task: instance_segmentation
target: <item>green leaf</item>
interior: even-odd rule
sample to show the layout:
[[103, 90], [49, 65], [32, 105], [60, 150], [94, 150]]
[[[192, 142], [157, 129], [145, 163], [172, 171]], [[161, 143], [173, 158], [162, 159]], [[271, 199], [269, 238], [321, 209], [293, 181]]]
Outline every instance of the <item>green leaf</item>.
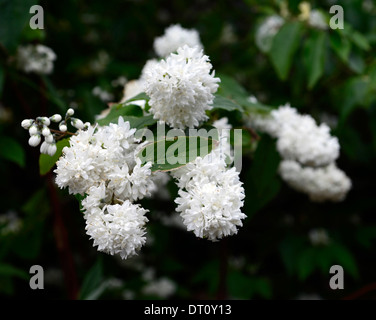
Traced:
[[248, 92], [234, 79], [226, 75], [222, 74], [218, 75], [221, 80], [218, 90], [218, 94], [229, 99], [235, 100], [235, 101], [239, 102], [247, 99], [249, 96]]
[[24, 28], [27, 24], [32, 16], [29, 12], [30, 7], [33, 5], [38, 4], [39, 1], [33, 0], [0, 0], [0, 43], [6, 48], [10, 51], [14, 51], [16, 48], [20, 39], [21, 34]]
[[367, 90], [368, 83], [365, 78], [361, 76], [359, 76], [352, 78], [348, 79], [342, 86], [338, 88], [338, 93], [340, 100], [339, 106], [341, 106], [340, 113], [340, 124], [343, 124], [348, 117], [356, 106], [360, 105], [364, 100], [365, 95]]
[[119, 116], [120, 117], [130, 116], [137, 117], [142, 117], [143, 113], [142, 109], [139, 106], [135, 105], [115, 104], [117, 105], [112, 106], [109, 113], [108, 113], [106, 117], [97, 121], [98, 125], [107, 125], [110, 123], [118, 123]]
[[0, 263], [0, 276], [15, 277], [21, 278], [22, 279], [27, 280], [29, 279], [29, 275], [24, 270], [20, 269], [8, 264], [2, 263]]
[[17, 164], [21, 167], [23, 168], [25, 165], [25, 153], [23, 148], [17, 141], [12, 138], [3, 136], [0, 136], [0, 158], [2, 158], [8, 160]]
[[294, 236], [288, 236], [281, 242], [279, 248], [282, 260], [286, 268], [289, 275], [293, 275], [296, 271], [298, 259], [305, 246], [304, 240], [300, 237]]
[[275, 36], [273, 40], [272, 47], [269, 53], [269, 56], [277, 73], [278, 77], [282, 80], [286, 80], [288, 76], [291, 66], [294, 55], [298, 48], [300, 43], [303, 32], [302, 24], [299, 22], [289, 22], [284, 24], [277, 34]]
[[124, 103], [128, 103], [133, 101], [142, 100], [146, 100], [148, 101], [150, 99], [148, 95], [146, 93], [142, 92], [143, 93], [140, 93], [133, 97], [125, 101], [127, 102]]
[[359, 274], [356, 262], [351, 252], [345, 247], [340, 244], [336, 243], [331, 245], [331, 250], [333, 259], [335, 264], [341, 265], [344, 269], [344, 273], [348, 273], [351, 275], [355, 278], [359, 278]]
[[361, 49], [365, 51], [367, 51], [371, 48], [367, 38], [360, 33], [356, 31], [353, 31], [349, 33], [349, 35], [353, 43]]
[[253, 214], [259, 210], [272, 200], [278, 193], [281, 186], [281, 182], [277, 175], [277, 170], [280, 161], [280, 157], [276, 149], [274, 140], [267, 135], [263, 135], [257, 147], [252, 164], [247, 174], [247, 178], [245, 183], [248, 191], [248, 199], [246, 199], [247, 211], [249, 215]]
[[98, 292], [98, 287], [99, 289], [103, 281], [103, 266], [102, 259], [98, 259], [94, 265], [89, 271], [85, 277], [80, 291], [79, 298], [79, 299], [84, 300], [92, 300], [98, 298], [102, 291]]
[[330, 44], [333, 49], [337, 55], [343, 62], [348, 63], [350, 51], [351, 49], [351, 43], [348, 39], [347, 37], [342, 36], [342, 33], [338, 32], [332, 32], [330, 35]]
[[170, 171], [179, 168], [196, 159], [198, 156], [203, 157], [207, 155], [217, 145], [218, 141], [209, 138], [197, 136], [179, 136], [172, 140], [168, 139], [153, 142], [148, 144], [139, 151], [138, 156], [142, 161], [142, 163], [152, 162], [151, 171]]
[[306, 67], [308, 75], [308, 88], [312, 89], [317, 82], [324, 73], [325, 57], [326, 47], [326, 33], [324, 32], [316, 31], [307, 41], [305, 46], [306, 60]]
[[313, 272], [316, 266], [316, 251], [314, 247], [309, 247], [300, 254], [298, 261], [298, 276], [300, 280], [304, 280], [310, 276]]
[[4, 69], [2, 65], [0, 65], [0, 97], [1, 99], [3, 89], [5, 74]]
[[69, 139], [63, 139], [61, 140], [60, 140], [56, 143], [57, 149], [56, 153], [52, 156], [47, 155], [45, 154], [41, 154], [39, 158], [39, 161], [40, 175], [44, 175], [48, 173], [53, 167], [57, 161], [60, 157], [62, 153], [63, 148], [67, 146], [68, 148], [69, 146]]
[[217, 94], [216, 93], [213, 104], [213, 109], [223, 109], [227, 111], [233, 111], [237, 110], [241, 112], [243, 112], [243, 107], [241, 106], [233, 100], [226, 98]]

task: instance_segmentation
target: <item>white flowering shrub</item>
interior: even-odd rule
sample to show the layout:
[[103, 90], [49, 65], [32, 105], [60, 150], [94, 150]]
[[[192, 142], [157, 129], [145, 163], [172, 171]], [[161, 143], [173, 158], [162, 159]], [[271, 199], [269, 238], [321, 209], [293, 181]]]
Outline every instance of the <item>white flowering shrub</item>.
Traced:
[[[41, 295], [47, 298], [114, 299], [249, 299], [342, 298], [357, 290], [372, 277], [370, 257], [376, 235], [373, 213], [372, 177], [375, 147], [375, 7], [370, 0], [359, 6], [346, 1], [344, 29], [330, 29], [330, 1], [234, 1], [229, 4], [194, 1], [188, 6], [179, 0], [168, 6], [160, 0], [105, 3], [94, 1], [89, 8], [80, 1], [57, 3], [45, 9], [45, 30], [28, 29], [29, 7], [25, 1], [13, 0], [0, 11], [0, 168], [4, 183], [0, 216], [0, 295], [29, 298], [31, 294], [25, 281], [31, 264], [41, 264], [45, 270], [45, 290]], [[345, 271], [347, 292], [329, 291], [327, 284], [331, 265], [342, 265]]]

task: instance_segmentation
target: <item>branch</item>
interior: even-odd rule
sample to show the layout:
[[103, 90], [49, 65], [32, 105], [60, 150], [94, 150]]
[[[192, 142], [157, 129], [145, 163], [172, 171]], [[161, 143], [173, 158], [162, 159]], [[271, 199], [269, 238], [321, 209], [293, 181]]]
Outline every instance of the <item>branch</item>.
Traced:
[[53, 181], [53, 177], [50, 172], [47, 176], [48, 190], [51, 201], [52, 209], [54, 216], [54, 222], [53, 229], [57, 248], [61, 265], [62, 265], [63, 272], [68, 293], [68, 298], [73, 300], [77, 299], [79, 290], [78, 285], [76, 272], [75, 270], [73, 258], [71, 250], [69, 246], [67, 230], [64, 224], [62, 212], [61, 207], [56, 189]]

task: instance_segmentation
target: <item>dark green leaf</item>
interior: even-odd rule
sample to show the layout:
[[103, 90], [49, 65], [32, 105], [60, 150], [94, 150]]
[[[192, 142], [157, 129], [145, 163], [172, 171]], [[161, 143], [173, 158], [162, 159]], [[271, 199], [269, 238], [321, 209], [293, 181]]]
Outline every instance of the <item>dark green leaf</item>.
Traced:
[[245, 100], [249, 97], [249, 95], [245, 89], [234, 79], [226, 75], [221, 74], [217, 76], [221, 79], [218, 90], [218, 94], [229, 99], [237, 101], [237, 102]]
[[146, 93], [142, 92], [143, 93], [140, 93], [133, 97], [125, 101], [127, 102], [124, 103], [128, 103], [133, 101], [142, 100], [146, 100], [148, 101], [150, 99], [148, 95]]
[[110, 123], [118, 123], [119, 116], [120, 117], [124, 117], [128, 116], [137, 117], [142, 117], [143, 113], [142, 108], [136, 105], [117, 104], [113, 106], [112, 106], [109, 113], [107, 114], [105, 118], [99, 120], [96, 122], [100, 125], [107, 125]]
[[331, 46], [335, 52], [338, 56], [343, 62], [348, 63], [349, 56], [351, 48], [351, 43], [348, 39], [347, 37], [342, 36], [342, 33], [338, 32], [335, 31], [330, 34], [330, 42]]
[[40, 175], [44, 175], [48, 173], [53, 167], [57, 161], [60, 157], [62, 153], [63, 148], [70, 145], [69, 143], [69, 139], [64, 139], [60, 140], [56, 143], [57, 149], [56, 153], [52, 156], [50, 156], [45, 154], [41, 154], [39, 158], [39, 161]]
[[79, 299], [84, 300], [90, 300], [95, 299], [99, 296], [96, 293], [101, 284], [103, 280], [103, 267], [102, 260], [98, 259], [96, 263], [94, 265], [88, 272], [83, 281], [83, 282], [79, 296]]
[[326, 32], [316, 31], [307, 41], [305, 46], [306, 58], [306, 67], [308, 75], [308, 88], [312, 89], [316, 83], [324, 73], [325, 58], [326, 46]]
[[301, 22], [286, 22], [275, 36], [273, 40], [272, 47], [269, 53], [270, 58], [276, 71], [278, 75], [281, 80], [286, 80], [288, 76], [291, 66], [294, 55], [298, 48], [301, 41], [303, 30]]
[[29, 278], [29, 277], [28, 273], [23, 270], [8, 264], [2, 263], [0, 263], [0, 276], [15, 277], [22, 278], [20, 279], [28, 280]]
[[2, 158], [13, 162], [17, 164], [21, 167], [25, 167], [25, 153], [23, 148], [17, 141], [12, 138], [3, 136], [0, 136], [0, 158]]
[[275, 142], [269, 136], [263, 135], [255, 152], [253, 161], [249, 170], [247, 173], [246, 188], [248, 188], [246, 204], [248, 206], [247, 211], [249, 215], [253, 214], [262, 208], [276, 196], [280, 190], [281, 182], [277, 175], [277, 169], [279, 165], [280, 159], [279, 155], [275, 147]]
[[0, 67], [0, 97], [1, 99], [3, 88], [5, 75], [3, 66], [1, 64]]
[[368, 41], [366, 37], [365, 37], [360, 33], [356, 31], [353, 31], [349, 33], [349, 34], [353, 43], [361, 49], [367, 51], [371, 48]]
[[237, 110], [241, 112], [243, 112], [243, 108], [239, 104], [234, 101], [216, 94], [214, 100], [213, 105], [213, 109], [223, 109], [227, 111], [233, 111]]
[[349, 273], [351, 275], [355, 278], [359, 278], [359, 274], [356, 262], [352, 254], [347, 248], [340, 244], [336, 243], [331, 245], [331, 249], [332, 255], [334, 262], [333, 264], [337, 264], [342, 266], [344, 270], [345, 273]]
[[194, 160], [199, 156], [204, 157], [217, 145], [217, 141], [208, 138], [196, 136], [180, 136], [173, 140], [164, 140], [153, 142], [148, 144], [139, 152], [138, 156], [142, 161], [142, 163], [151, 162], [152, 164], [151, 171], [168, 171], [176, 169]]
[[40, 1], [32, 0], [0, 0], [0, 43], [6, 48], [10, 51], [12, 51], [16, 48], [19, 41], [22, 31], [29, 21], [32, 16], [29, 12], [31, 6], [36, 4]]
[[300, 280], [304, 280], [312, 274], [316, 266], [316, 251], [314, 247], [310, 247], [306, 249], [300, 254], [298, 261], [298, 276]]

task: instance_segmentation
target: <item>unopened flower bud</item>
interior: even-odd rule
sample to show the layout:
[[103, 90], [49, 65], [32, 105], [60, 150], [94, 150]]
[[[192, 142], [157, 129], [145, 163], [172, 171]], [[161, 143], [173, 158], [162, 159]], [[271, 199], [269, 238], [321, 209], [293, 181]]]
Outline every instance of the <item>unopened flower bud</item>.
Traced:
[[75, 118], [74, 120], [73, 118], [71, 122], [72, 126], [73, 126], [78, 129], [83, 129], [84, 127], [84, 123], [79, 119]]
[[30, 146], [35, 147], [41, 142], [41, 136], [39, 134], [35, 134], [30, 137], [28, 142]]
[[53, 143], [54, 141], [54, 136], [51, 134], [45, 136], [45, 141], [48, 143]]
[[42, 135], [46, 137], [47, 136], [51, 134], [51, 133], [50, 129], [46, 126], [43, 126], [42, 133]]
[[21, 122], [21, 126], [25, 129], [29, 129], [32, 124], [33, 124], [34, 120], [30, 119], [26, 119]]
[[41, 145], [40, 150], [41, 153], [43, 154], [47, 154], [47, 152], [49, 145], [45, 140]]
[[62, 120], [62, 116], [59, 114], [54, 114], [54, 115], [50, 117], [50, 120], [54, 122], [60, 122]]
[[63, 132], [66, 132], [67, 131], [67, 127], [65, 123], [66, 122], [61, 122], [59, 125], [59, 130]]
[[37, 120], [38, 120], [44, 124], [45, 126], [49, 126], [50, 125], [50, 121], [48, 117], [38, 117]]
[[52, 144], [48, 144], [47, 154], [51, 156], [52, 156], [56, 153], [57, 149], [57, 147], [55, 143], [50, 143]]
[[29, 132], [30, 136], [36, 135], [38, 132], [38, 127], [34, 124], [29, 128]]
[[70, 108], [69, 108], [66, 113], [67, 116], [71, 116], [74, 115], [74, 109]]

